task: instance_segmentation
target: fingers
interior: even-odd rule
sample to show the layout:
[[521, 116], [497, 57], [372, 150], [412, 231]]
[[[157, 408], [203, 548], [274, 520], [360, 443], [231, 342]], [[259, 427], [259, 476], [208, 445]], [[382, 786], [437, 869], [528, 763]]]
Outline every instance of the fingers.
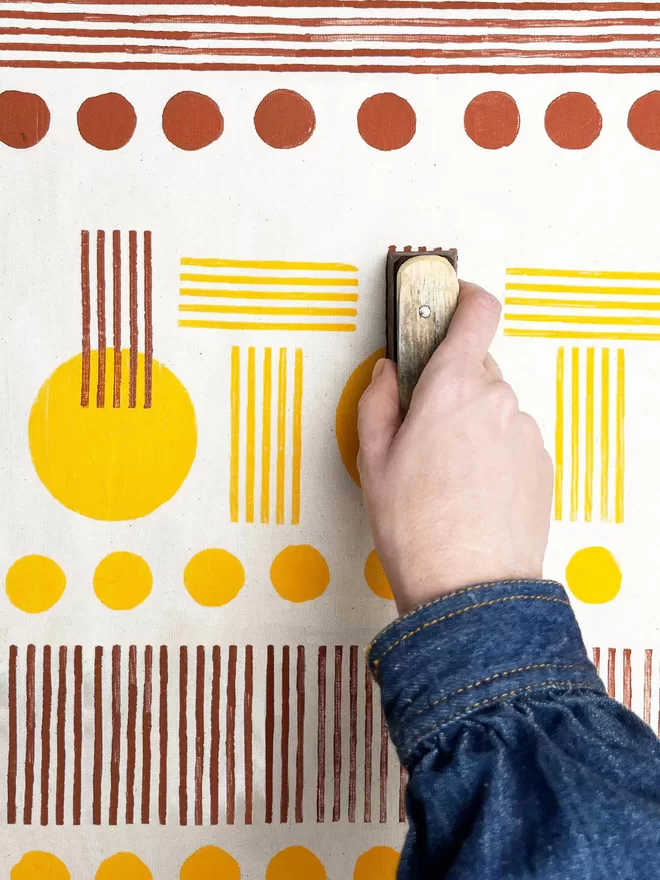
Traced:
[[391, 360], [381, 359], [375, 366], [372, 381], [360, 400], [358, 407], [358, 433], [360, 446], [357, 465], [362, 477], [366, 471], [377, 469], [387, 456], [392, 443], [401, 425], [401, 419], [396, 367]]
[[503, 374], [501, 369], [498, 364], [489, 352], [484, 360], [484, 367], [486, 370], [494, 379], [501, 380], [503, 379]]
[[457, 309], [451, 322], [445, 339], [437, 350], [442, 352], [442, 358], [466, 357], [478, 364], [484, 363], [498, 326], [501, 312], [501, 306], [498, 300], [478, 285], [467, 282], [460, 282], [460, 292]]

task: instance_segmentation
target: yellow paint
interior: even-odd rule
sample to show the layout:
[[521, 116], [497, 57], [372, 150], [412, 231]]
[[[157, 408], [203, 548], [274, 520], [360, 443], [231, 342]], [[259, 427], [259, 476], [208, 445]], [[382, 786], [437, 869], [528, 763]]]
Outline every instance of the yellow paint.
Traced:
[[571, 414], [571, 474], [570, 497], [570, 521], [577, 521], [578, 503], [579, 455], [579, 349], [573, 347], [572, 352]]
[[271, 452], [271, 421], [272, 399], [272, 350], [269, 346], [264, 353], [263, 380], [262, 442], [261, 475], [261, 523], [268, 524], [270, 517], [270, 474]]
[[147, 867], [137, 856], [132, 853], [126, 852], [120, 852], [102, 862], [95, 876], [95, 880], [153, 880], [151, 872]]
[[284, 504], [285, 470], [286, 428], [286, 381], [287, 359], [286, 349], [282, 348], [279, 353], [278, 380], [277, 423], [276, 484], [276, 524], [284, 524]]
[[147, 563], [141, 556], [129, 552], [119, 551], [110, 554], [103, 559], [96, 568], [93, 579], [94, 591], [101, 602], [112, 610], [130, 610], [143, 602], [151, 592], [153, 581], [152, 573]]
[[10, 875], [10, 880], [70, 880], [70, 874], [65, 864], [53, 854], [41, 851], [32, 851], [24, 854], [20, 861], [11, 868]]
[[609, 411], [610, 407], [609, 368], [609, 349], [602, 349], [601, 373], [601, 494], [601, 521], [609, 521]]
[[379, 349], [357, 366], [350, 376], [340, 397], [337, 408], [335, 424], [337, 441], [340, 453], [344, 466], [355, 483], [359, 486], [360, 482], [357, 466], [357, 457], [359, 446], [357, 427], [357, 411], [359, 400], [370, 383], [374, 366], [379, 359], [385, 356], [385, 349]]
[[615, 523], [622, 523], [624, 519], [624, 429], [625, 407], [625, 353], [623, 349], [617, 349], [617, 379], [616, 402], [616, 446], [615, 469]]
[[[550, 299], [529, 297], [505, 297], [505, 305], [544, 307], [571, 308], [589, 308], [619, 310], [631, 310], [654, 311], [660, 310], [660, 302], [603, 301], [593, 300]], [[621, 289], [613, 289], [606, 292], [622, 292], [637, 293], [639, 288], [625, 288]], [[660, 288], [652, 290], [656, 296], [660, 293]]]
[[339, 317], [354, 317], [358, 314], [355, 308], [289, 307], [251, 306], [236, 306], [205, 304], [184, 304], [179, 306], [179, 312], [236, 314], [279, 316]]
[[563, 480], [564, 458], [564, 365], [565, 355], [564, 348], [560, 347], [557, 353], [556, 376], [556, 408], [555, 443], [555, 520], [561, 520], [563, 513]]
[[230, 330], [249, 330], [282, 331], [353, 332], [356, 328], [356, 324], [342, 323], [338, 324], [318, 323], [280, 323], [232, 321], [179, 320], [178, 327], [205, 329]]
[[660, 272], [636, 272], [614, 271], [572, 270], [537, 268], [508, 268], [505, 275], [541, 276], [556, 277], [596, 278], [607, 279], [640, 280], [660, 280]]
[[374, 548], [367, 558], [364, 568], [364, 577], [367, 584], [374, 594], [382, 599], [391, 600], [395, 598], [389, 581], [376, 550]]
[[604, 547], [596, 546], [581, 549], [572, 556], [566, 568], [566, 578], [569, 588], [576, 598], [583, 602], [591, 604], [601, 604], [610, 601], [616, 597], [620, 589], [622, 578], [621, 570], [618, 563], [610, 551]]
[[330, 574], [326, 561], [319, 551], [309, 545], [291, 545], [284, 548], [275, 558], [271, 566], [270, 573], [271, 581], [275, 589], [282, 598], [292, 602], [303, 602], [317, 598], [325, 592], [330, 580]]
[[256, 402], [256, 381], [255, 348], [249, 346], [248, 354], [247, 395], [246, 418], [246, 475], [245, 498], [245, 514], [246, 522], [254, 523], [255, 460], [256, 416], [255, 412]]
[[231, 354], [230, 403], [230, 470], [229, 493], [230, 521], [234, 523], [238, 522], [239, 512], [239, 467], [240, 445], [240, 350], [238, 346], [233, 346]]
[[225, 284], [268, 285], [283, 285], [321, 287], [358, 287], [358, 278], [312, 277], [282, 276], [273, 276], [259, 275], [255, 276], [241, 275], [217, 275], [202, 273], [180, 273], [180, 281], [203, 282]]
[[509, 328], [504, 328], [504, 335], [512, 337], [570, 339], [608, 340], [613, 341], [660, 341], [660, 333], [637, 333], [615, 332], [578, 331], [541, 329]]
[[297, 270], [342, 271], [359, 271], [354, 265], [337, 262], [291, 261], [271, 260], [240, 260], [209, 258], [197, 258], [183, 257], [180, 264], [204, 267], [223, 268], [268, 269]]
[[594, 347], [588, 347], [586, 355], [586, 402], [585, 425], [586, 432], [585, 443], [585, 521], [591, 522], [593, 513], [593, 490], [594, 466]]
[[384, 846], [376, 846], [362, 854], [357, 860], [353, 875], [353, 880], [396, 880], [396, 875], [399, 862], [399, 853], [390, 847]]
[[241, 872], [238, 864], [234, 858], [225, 851], [215, 846], [205, 846], [188, 857], [181, 867], [180, 880], [240, 880]]
[[302, 409], [303, 387], [303, 354], [302, 349], [296, 349], [295, 356], [293, 409], [292, 422], [292, 508], [291, 521], [294, 525], [300, 523], [301, 475], [302, 451]]
[[358, 302], [358, 293], [314, 293], [306, 291], [299, 291], [275, 292], [269, 291], [208, 289], [192, 288], [180, 288], [180, 296], [240, 299], [253, 299], [273, 301], [281, 300], [342, 302]]
[[[97, 408], [91, 401], [89, 407], [80, 406], [82, 356], [78, 355], [58, 367], [43, 385], [31, 410], [28, 429], [31, 455], [37, 474], [51, 494], [67, 508], [93, 519], [113, 521], [133, 519], [147, 515], [173, 496], [185, 480], [195, 456], [197, 433], [194, 409], [187, 391], [172, 372], [156, 361], [153, 365], [153, 404], [145, 410], [143, 382], [138, 382], [136, 409], [128, 409], [129, 351], [123, 350], [122, 355], [122, 407]], [[90, 388], [96, 387], [98, 371], [97, 353], [92, 351]], [[113, 374], [113, 351], [106, 351], [106, 374], [111, 384]], [[138, 375], [144, 375], [144, 357], [138, 354]]]
[[35, 614], [44, 612], [57, 603], [64, 593], [66, 582], [65, 574], [58, 564], [48, 557], [34, 554], [19, 558], [7, 571], [5, 582], [6, 593], [11, 603], [24, 612]]
[[654, 326], [660, 325], [660, 318], [650, 317], [638, 317], [632, 316], [628, 317], [608, 316], [552, 315], [524, 314], [504, 313], [505, 320], [512, 320], [530, 322], [569, 323], [607, 325]]
[[323, 865], [317, 857], [307, 848], [300, 846], [293, 846], [282, 850], [271, 859], [266, 870], [266, 880], [326, 880], [327, 876]]
[[243, 587], [245, 582], [245, 570], [240, 560], [226, 550], [215, 548], [210, 548], [199, 552], [190, 559], [184, 570], [184, 584], [191, 597], [199, 604], [208, 607], [217, 607], [227, 604], [235, 598]]

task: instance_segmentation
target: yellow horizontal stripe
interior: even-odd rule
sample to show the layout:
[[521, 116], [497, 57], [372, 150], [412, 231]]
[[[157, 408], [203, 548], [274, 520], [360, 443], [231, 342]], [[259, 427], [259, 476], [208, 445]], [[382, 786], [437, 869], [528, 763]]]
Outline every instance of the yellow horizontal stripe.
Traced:
[[660, 302], [650, 302], [610, 301], [588, 300], [539, 299], [523, 297], [505, 297], [505, 305], [559, 308], [593, 308], [598, 309], [660, 311]]
[[180, 273], [180, 280], [185, 281], [230, 284], [265, 285], [282, 285], [322, 287], [345, 287], [358, 287], [358, 278], [325, 278], [282, 276], [217, 275], [202, 273]]
[[566, 339], [583, 339], [629, 341], [659, 341], [660, 333], [631, 333], [619, 332], [577, 331], [542, 329], [504, 328], [504, 335], [511, 337]]
[[179, 320], [178, 325], [182, 327], [227, 330], [246, 330], [301, 331], [348, 332], [355, 331], [357, 325], [346, 323], [333, 324], [325, 323], [285, 323], [245, 322], [239, 321], [233, 322], [196, 320]]
[[507, 290], [543, 293], [550, 293], [624, 295], [660, 296], [660, 287], [642, 287], [590, 285], [579, 285], [545, 284], [508, 282], [505, 286]]
[[248, 299], [271, 300], [320, 301], [358, 302], [358, 293], [315, 293], [304, 291], [273, 292], [238, 290], [233, 291], [220, 289], [214, 290], [195, 288], [180, 288], [180, 296], [212, 298]]
[[358, 314], [356, 308], [333, 308], [299, 307], [247, 306], [236, 306], [205, 304], [184, 304], [179, 306], [179, 312], [196, 312], [230, 314], [269, 315], [309, 316], [324, 317], [354, 317]]
[[625, 317], [613, 316], [547, 315], [527, 313], [505, 313], [504, 319], [520, 322], [551, 323], [586, 324], [614, 325], [649, 326], [660, 326], [660, 317], [647, 317], [633, 316]]
[[291, 261], [269, 260], [238, 260], [215, 258], [202, 258], [182, 257], [181, 265], [217, 268], [273, 269], [290, 270], [348, 271], [358, 271], [357, 267], [350, 264], [335, 262]]
[[535, 268], [506, 268], [506, 275], [562, 277], [640, 280], [660, 280], [660, 272], [607, 271]]

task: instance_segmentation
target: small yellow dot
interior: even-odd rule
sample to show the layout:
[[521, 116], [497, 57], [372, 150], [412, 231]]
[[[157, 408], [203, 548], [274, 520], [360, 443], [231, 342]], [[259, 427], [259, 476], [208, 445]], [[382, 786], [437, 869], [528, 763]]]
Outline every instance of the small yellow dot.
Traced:
[[302, 846], [293, 846], [282, 850], [271, 859], [266, 871], [266, 880], [326, 880], [327, 876], [323, 865], [314, 853]]
[[143, 862], [135, 855], [129, 852], [120, 852], [103, 861], [97, 871], [95, 876], [95, 880], [153, 880], [151, 872]]
[[25, 854], [17, 864], [10, 870], [10, 880], [70, 880], [70, 874], [64, 863], [58, 858], [50, 853], [41, 851], [32, 851]]
[[577, 599], [583, 602], [593, 604], [599, 604], [608, 602], [615, 598], [619, 592], [622, 579], [622, 573], [618, 562], [609, 550], [603, 547], [596, 546], [581, 549], [572, 556], [566, 568], [566, 578], [568, 586]]
[[396, 874], [399, 862], [399, 853], [390, 847], [382, 846], [377, 846], [362, 854], [357, 860], [354, 871], [353, 880], [396, 880]]
[[193, 853], [184, 863], [180, 872], [180, 880], [223, 880], [240, 880], [240, 871], [239, 866], [235, 859], [225, 851], [215, 846], [206, 846]]
[[9, 599], [20, 610], [33, 614], [44, 612], [57, 603], [64, 593], [66, 582], [65, 574], [58, 564], [48, 557], [36, 554], [21, 557], [8, 570], [5, 581], [6, 592]]
[[243, 566], [237, 558], [227, 551], [217, 548], [211, 548], [199, 552], [190, 559], [184, 571], [184, 584], [192, 598], [201, 605], [209, 607], [217, 607], [228, 603], [236, 597], [244, 585], [245, 573]]
[[376, 550], [374, 548], [367, 558], [364, 568], [364, 577], [369, 587], [375, 595], [383, 599], [389, 600], [393, 600], [394, 596], [388, 579]]
[[357, 366], [351, 374], [340, 397], [337, 407], [335, 424], [337, 441], [341, 458], [347, 471], [355, 483], [360, 486], [360, 479], [357, 464], [357, 457], [359, 449], [359, 441], [357, 427], [358, 404], [362, 395], [371, 382], [372, 373], [376, 363], [380, 358], [385, 357], [385, 349], [379, 349]]
[[271, 581], [275, 589], [282, 598], [292, 602], [302, 602], [312, 600], [323, 594], [329, 584], [330, 576], [328, 565], [320, 552], [310, 545], [290, 545], [283, 549], [275, 558], [271, 566], [270, 573]]
[[106, 556], [98, 565], [93, 577], [94, 591], [101, 602], [112, 610], [130, 610], [143, 602], [150, 594], [153, 582], [151, 570], [145, 560], [140, 556], [129, 552], [117, 551]]

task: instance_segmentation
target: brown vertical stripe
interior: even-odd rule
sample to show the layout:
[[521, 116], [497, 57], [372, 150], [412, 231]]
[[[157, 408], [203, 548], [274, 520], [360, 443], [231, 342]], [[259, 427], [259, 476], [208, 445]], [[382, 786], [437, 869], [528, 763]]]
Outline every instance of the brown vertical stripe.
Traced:
[[624, 649], [623, 654], [623, 702], [626, 707], [630, 709], [632, 704], [632, 692], [631, 669], [631, 649]]
[[127, 742], [126, 791], [126, 824], [133, 824], [134, 818], [136, 751], [137, 725], [137, 648], [134, 644], [129, 649], [128, 672], [128, 705], [126, 738]]
[[297, 648], [297, 670], [296, 681], [297, 703], [297, 735], [296, 768], [295, 813], [295, 823], [303, 823], [304, 771], [305, 693], [305, 647], [300, 644]]
[[113, 230], [113, 338], [114, 360], [113, 401], [113, 407], [118, 408], [121, 402], [121, 376], [122, 372], [121, 349], [121, 239], [119, 230]]
[[105, 234], [104, 230], [97, 230], [97, 300], [98, 360], [97, 395], [97, 408], [105, 408], [106, 357], [106, 330], [105, 307], [106, 286], [105, 271]]
[[651, 713], [652, 677], [652, 649], [646, 649], [645, 654], [644, 677], [643, 708], [643, 720], [650, 725]]
[[379, 793], [380, 801], [380, 815], [379, 819], [381, 823], [387, 822], [387, 794], [388, 772], [388, 734], [385, 716], [381, 708], [381, 730], [380, 753], [380, 789]]
[[243, 713], [244, 731], [244, 761], [245, 783], [245, 824], [252, 824], [253, 816], [253, 745], [252, 741], [253, 733], [253, 645], [245, 645], [244, 699]]
[[102, 775], [103, 769], [103, 696], [102, 692], [103, 676], [103, 647], [97, 646], [95, 650], [94, 695], [94, 751], [93, 774], [93, 824], [101, 825]]
[[31, 644], [27, 646], [26, 669], [26, 746], [25, 769], [24, 818], [24, 824], [32, 824], [34, 777], [35, 729], [35, 665], [36, 647]]
[[364, 823], [371, 823], [372, 814], [371, 801], [372, 787], [372, 754], [373, 732], [373, 684], [369, 668], [365, 664], [365, 721], [364, 734], [365, 738], [364, 757]]
[[197, 646], [196, 673], [195, 714], [196, 725], [195, 748], [195, 825], [201, 825], [203, 820], [203, 781], [204, 759], [205, 685], [205, 652], [203, 646]]
[[110, 786], [109, 825], [117, 825], [120, 772], [121, 748], [121, 648], [118, 644], [112, 647], [111, 696], [112, 730], [111, 737]]
[[81, 287], [82, 309], [82, 365], [81, 388], [81, 407], [89, 407], [90, 375], [90, 343], [91, 321], [90, 284], [89, 249], [89, 233], [86, 229], [81, 234]]
[[150, 408], [152, 404], [153, 343], [152, 304], [152, 231], [144, 231], [144, 309], [145, 331], [144, 378], [145, 385], [144, 408]]
[[138, 284], [137, 271], [137, 232], [132, 229], [129, 233], [129, 337], [130, 343], [129, 366], [129, 408], [136, 408], [137, 384], [138, 352], [138, 297], [137, 288]]
[[600, 670], [601, 652], [599, 647], [593, 647], [593, 663], [596, 669], [597, 674], [600, 675]]
[[50, 747], [52, 700], [51, 653], [51, 647], [47, 644], [43, 649], [43, 670], [42, 695], [43, 693], [41, 736], [41, 810], [40, 821], [43, 826], [48, 825], [49, 815], [49, 791], [50, 769]]
[[141, 806], [141, 824], [150, 824], [151, 774], [151, 755], [152, 711], [153, 649], [151, 645], [146, 645], [144, 653], [144, 681], [142, 715], [142, 783]]
[[282, 646], [281, 688], [281, 747], [280, 751], [281, 763], [280, 819], [280, 823], [286, 823], [288, 819], [289, 799], [289, 741], [290, 719], [290, 653], [289, 646]]
[[400, 767], [400, 777], [399, 800], [399, 822], [402, 823], [406, 821], [405, 798], [405, 793], [407, 781], [407, 774], [403, 764]]
[[273, 816], [273, 758], [274, 736], [274, 647], [270, 644], [267, 649], [266, 684], [265, 731], [265, 823], [271, 823]]
[[349, 708], [350, 712], [349, 723], [349, 776], [348, 799], [348, 822], [355, 822], [356, 814], [357, 750], [357, 689], [358, 667], [358, 646], [352, 644], [350, 648], [349, 669]]
[[341, 814], [341, 780], [342, 758], [342, 732], [341, 728], [342, 700], [342, 668], [343, 646], [335, 646], [334, 687], [333, 719], [334, 723], [333, 738], [333, 807], [332, 822], [339, 821]]
[[74, 716], [73, 720], [74, 742], [74, 765], [73, 788], [73, 825], [81, 825], [82, 799], [82, 687], [83, 679], [82, 646], [76, 645], [74, 651]]
[[219, 761], [220, 739], [220, 687], [221, 665], [221, 646], [215, 645], [212, 650], [212, 676], [211, 699], [211, 729], [210, 752], [210, 820], [212, 825], [217, 825], [219, 821]]
[[188, 652], [186, 646], [180, 646], [179, 676], [179, 823], [183, 826], [187, 825], [188, 807], [187, 776], [187, 695], [188, 671]]
[[235, 734], [237, 647], [236, 645], [229, 645], [226, 718], [226, 818], [227, 824], [234, 824], [235, 820]]
[[609, 696], [615, 698], [616, 694], [615, 677], [616, 653], [616, 648], [608, 648], [608, 673], [607, 688]]
[[59, 669], [57, 707], [57, 726], [56, 731], [57, 751], [55, 820], [57, 825], [64, 825], [64, 817], [65, 786], [66, 770], [66, 708], [67, 686], [67, 646], [60, 646], [59, 653]]
[[8, 747], [7, 798], [7, 824], [16, 824], [17, 749], [18, 729], [17, 706], [17, 659], [18, 651], [17, 646], [11, 644], [9, 654], [8, 712], [9, 739]]
[[325, 790], [326, 760], [326, 680], [327, 646], [320, 646], [318, 652], [318, 676], [317, 680], [318, 692], [317, 704], [318, 708], [317, 737], [317, 822], [323, 822], [325, 818]]
[[160, 649], [159, 667], [160, 687], [159, 710], [159, 789], [158, 800], [159, 820], [160, 824], [165, 825], [167, 820], [167, 762], [168, 740], [168, 649], [164, 644]]

